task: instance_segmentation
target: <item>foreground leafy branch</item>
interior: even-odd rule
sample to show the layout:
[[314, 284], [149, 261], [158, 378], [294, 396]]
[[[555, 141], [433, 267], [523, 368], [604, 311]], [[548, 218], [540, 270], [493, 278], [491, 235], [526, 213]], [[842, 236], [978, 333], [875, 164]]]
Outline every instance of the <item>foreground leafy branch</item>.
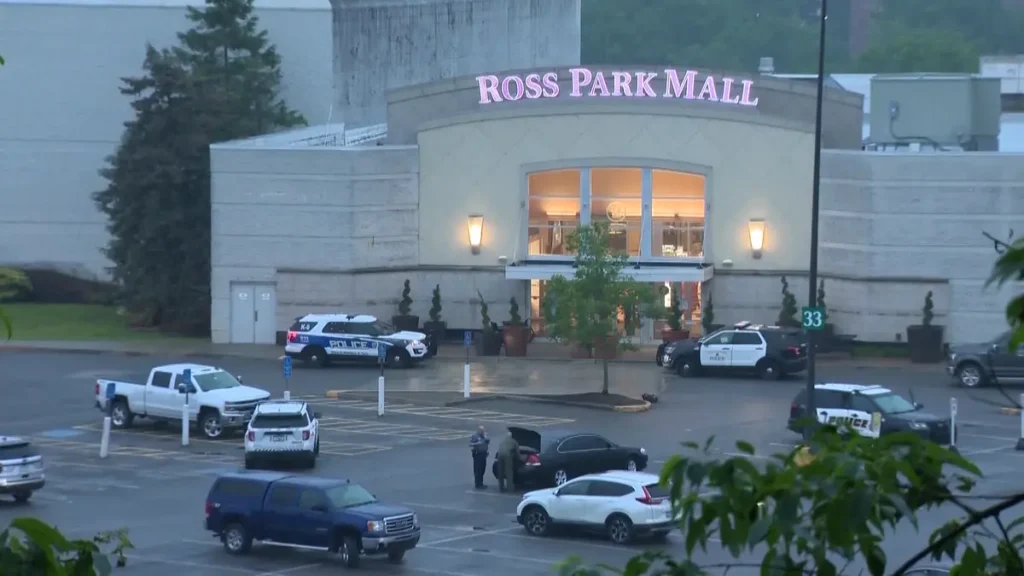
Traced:
[[10, 526], [0, 534], [0, 574], [7, 576], [32, 576], [36, 575], [57, 576], [106, 576], [112, 572], [113, 566], [124, 567], [127, 562], [126, 552], [133, 548], [125, 530], [102, 532], [87, 540], [69, 540], [57, 529], [37, 519], [28, 516], [12, 519]]
[[[897, 530], [918, 529], [918, 513], [940, 506], [957, 506], [967, 515], [933, 531], [927, 547], [913, 554], [889, 575], [900, 576], [924, 558], [949, 558], [958, 561], [958, 576], [1024, 574], [1020, 551], [1024, 543], [1024, 518], [1004, 525], [999, 515], [1024, 500], [1024, 495], [1006, 497], [990, 507], [977, 510], [967, 503], [982, 471], [961, 456], [908, 432], [873, 439], [841, 433], [832, 427], [821, 427], [808, 448], [766, 458], [755, 455], [753, 445], [738, 441], [735, 449], [749, 457], [716, 458], [712, 439], [702, 446], [686, 442], [684, 454], [672, 457], [662, 469], [661, 480], [668, 488], [684, 542], [681, 559], [657, 552], [647, 552], [634, 557], [623, 569], [607, 566], [587, 567], [572, 558], [561, 567], [562, 575], [581, 576], [615, 573], [630, 576], [699, 576], [724, 573], [726, 567], [750, 566], [752, 557], [763, 575], [793, 576], [808, 574], [826, 576], [865, 572], [873, 576], [885, 576], [889, 562], [882, 543]], [[701, 559], [709, 549], [721, 549], [736, 561], [729, 564], [702, 564]], [[814, 455], [801, 460], [806, 449]]]

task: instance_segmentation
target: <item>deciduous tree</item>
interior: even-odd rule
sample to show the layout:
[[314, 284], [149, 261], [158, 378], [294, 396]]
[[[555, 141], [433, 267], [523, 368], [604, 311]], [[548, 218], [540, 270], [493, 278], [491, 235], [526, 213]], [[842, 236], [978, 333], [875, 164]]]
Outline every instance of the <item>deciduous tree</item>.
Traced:
[[[620, 339], [620, 316], [628, 335], [639, 326], [642, 317], [655, 318], [664, 315], [664, 308], [656, 291], [650, 283], [634, 281], [624, 273], [628, 257], [610, 252], [608, 240], [608, 226], [604, 223], [581, 227], [567, 238], [568, 249], [574, 254], [574, 275], [571, 279], [557, 274], [547, 283], [542, 309], [548, 335], [554, 340], [573, 344], [591, 352], [597, 348], [614, 345], [626, 349], [633, 348], [628, 342]], [[607, 394], [609, 390], [608, 358], [602, 353], [602, 393]]]

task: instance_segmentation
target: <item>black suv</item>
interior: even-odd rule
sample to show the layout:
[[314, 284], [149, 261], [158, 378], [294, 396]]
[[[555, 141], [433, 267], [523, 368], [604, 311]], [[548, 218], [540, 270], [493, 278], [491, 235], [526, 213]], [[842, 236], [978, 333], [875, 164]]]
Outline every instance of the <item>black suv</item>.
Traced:
[[1019, 347], [1014, 351], [1009, 350], [1009, 342], [1011, 333], [1007, 331], [989, 342], [978, 344], [970, 344], [951, 347], [948, 359], [947, 371], [954, 377], [957, 383], [965, 387], [972, 388], [981, 387], [993, 382], [1000, 381], [1015, 382], [1024, 381], [1024, 346]]
[[788, 374], [799, 373], [807, 368], [807, 345], [805, 336], [802, 330], [795, 328], [753, 325], [748, 322], [740, 322], [733, 327], [721, 329], [703, 338], [678, 341], [666, 344], [659, 359], [661, 365], [676, 372], [682, 376], [692, 376], [707, 371], [741, 372], [754, 373], [767, 380], [777, 380]]

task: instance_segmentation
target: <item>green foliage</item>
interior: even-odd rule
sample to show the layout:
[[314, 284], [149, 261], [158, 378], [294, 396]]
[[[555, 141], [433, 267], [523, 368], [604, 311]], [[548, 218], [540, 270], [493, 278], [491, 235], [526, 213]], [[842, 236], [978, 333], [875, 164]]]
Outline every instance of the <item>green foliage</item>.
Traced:
[[916, 71], [941, 73], [964, 72], [974, 73], [978, 72], [979, 56], [977, 48], [967, 39], [955, 31], [928, 29], [911, 29], [898, 24], [891, 24], [881, 27], [881, 31], [876, 34], [869, 48], [857, 58], [855, 65], [856, 70], [866, 73], [897, 73], [912, 70]]
[[20, 517], [12, 520], [9, 527], [0, 534], [0, 574], [15, 575], [44, 574], [48, 576], [105, 576], [113, 571], [112, 560], [117, 567], [124, 567], [127, 562], [126, 552], [134, 547], [123, 530], [100, 533], [88, 540], [69, 540], [57, 529], [37, 519], [29, 517]]
[[123, 288], [123, 304], [146, 324], [184, 333], [205, 333], [209, 330], [210, 287], [210, 199], [209, 144], [252, 136], [303, 123], [301, 117], [288, 109], [279, 98], [280, 60], [253, 13], [252, 0], [209, 0], [202, 9], [189, 8], [188, 18], [195, 27], [179, 35], [180, 47], [162, 50], [147, 45], [142, 76], [123, 79], [121, 93], [130, 98], [135, 117], [126, 124], [121, 143], [101, 174], [109, 184], [93, 196], [98, 208], [106, 215], [112, 239], [105, 252], [114, 264], [113, 278]]
[[[442, 309], [441, 296], [439, 284], [437, 284], [432, 292], [431, 307], [428, 312], [431, 322], [440, 322]], [[410, 303], [411, 305], [411, 298]]]
[[25, 273], [19, 270], [7, 268], [0, 268], [0, 303], [9, 302], [21, 302], [29, 300], [32, 295], [33, 289], [32, 283]]
[[672, 331], [678, 331], [682, 330], [681, 318], [682, 314], [681, 304], [678, 292], [674, 287], [671, 288], [670, 305], [667, 314], [667, 323]]
[[484, 332], [488, 333], [493, 331], [492, 321], [489, 315], [489, 308], [481, 292], [478, 289], [478, 297], [482, 327]]
[[510, 304], [509, 315], [510, 317], [509, 324], [514, 325], [522, 325], [523, 321], [519, 313], [519, 306], [517, 301], [515, 297], [511, 297], [509, 303]]
[[782, 305], [778, 316], [777, 323], [780, 326], [796, 327], [801, 325], [797, 318], [798, 311], [795, 296], [790, 292], [787, 278], [784, 275], [781, 279], [782, 291], [781, 289], [782, 299]]
[[[1010, 244], [1006, 245], [996, 262], [988, 282], [989, 286], [993, 284], [1001, 287], [1008, 282], [1024, 282], [1024, 238], [1020, 238]], [[1019, 345], [1024, 342], [1024, 294], [1019, 294], [1010, 300], [1006, 308], [1006, 319], [1013, 332], [1010, 343], [1010, 350], [1016, 350]]]
[[711, 291], [708, 290], [706, 301], [701, 312], [702, 316], [701, 320], [703, 331], [703, 335], [707, 335], [711, 333], [711, 330], [714, 323], [714, 314], [713, 299]]
[[[863, 564], [871, 576], [883, 576], [889, 563], [881, 544], [899, 525], [917, 527], [918, 514], [945, 504], [960, 504], [960, 495], [971, 492], [982, 473], [976, 466], [955, 453], [910, 433], [898, 433], [875, 439], [841, 433], [828, 425], [818, 430], [810, 442], [812, 457], [798, 459], [799, 449], [755, 462], [744, 455], [718, 460], [710, 438], [704, 446], [686, 442], [684, 454], [671, 457], [661, 471], [661, 482], [669, 488], [674, 510], [684, 538], [683, 557], [673, 559], [662, 553], [648, 551], [633, 558], [621, 573], [626, 575], [693, 576], [721, 573], [722, 566], [751, 566], [749, 560], [754, 554], [762, 574], [838, 575], [852, 564]], [[919, 558], [946, 556], [963, 559], [986, 537], [973, 535], [967, 528], [981, 526], [980, 512], [963, 503], [964, 518], [951, 521], [936, 530]], [[1013, 526], [1004, 565], [1013, 569], [1020, 554], [1011, 547], [1024, 538], [1019, 526]], [[719, 549], [735, 562], [703, 566], [699, 557], [710, 548]], [[605, 573], [570, 562], [563, 574], [586, 575]], [[757, 457], [751, 443], [737, 442], [731, 452]], [[979, 575], [1021, 573], [1012, 569], [1008, 571], [961, 572]], [[991, 565], [983, 550], [978, 564], [986, 569]]]
[[828, 317], [828, 310], [825, 299], [826, 294], [825, 291], [825, 279], [820, 280], [816, 295], [816, 302], [817, 306], [822, 308], [823, 312], [822, 318], [822, 322], [826, 324]]
[[[587, 350], [593, 350], [595, 345], [619, 339], [619, 315], [624, 316], [627, 331], [638, 324], [642, 317], [657, 318], [664, 314], [664, 307], [659, 302], [659, 294], [651, 284], [630, 279], [621, 273], [627, 263], [627, 256], [610, 252], [608, 244], [608, 227], [605, 223], [582, 227], [567, 237], [568, 250], [575, 255], [574, 262], [575, 275], [570, 279], [556, 274], [547, 284], [542, 310], [549, 336], [556, 341], [571, 343]], [[603, 391], [608, 390], [607, 371], [604, 370]], [[620, 341], [618, 346], [629, 349], [633, 346]]]
[[413, 301], [411, 297], [411, 290], [410, 279], [404, 281], [401, 299], [398, 304], [398, 313], [403, 316], [411, 314], [411, 306]]
[[930, 326], [934, 317], [933, 310], [934, 306], [933, 301], [933, 292], [929, 291], [926, 295], [924, 305], [922, 309], [922, 324], [925, 326]]
[[3, 328], [6, 333], [7, 340], [10, 340], [13, 336], [13, 328], [10, 319], [2, 308], [0, 308], [0, 324], [2, 324]]

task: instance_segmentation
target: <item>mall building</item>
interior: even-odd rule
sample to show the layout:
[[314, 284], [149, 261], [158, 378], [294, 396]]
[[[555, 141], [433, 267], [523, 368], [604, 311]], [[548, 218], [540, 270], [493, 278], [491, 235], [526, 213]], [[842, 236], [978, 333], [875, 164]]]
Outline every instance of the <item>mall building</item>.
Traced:
[[[613, 249], [630, 257], [625, 274], [656, 285], [675, 285], [685, 296], [685, 318], [698, 328], [704, 303], [713, 294], [715, 323], [774, 321], [781, 306], [781, 278], [786, 277], [799, 305], [807, 303], [815, 101], [815, 84], [763, 75], [749, 77], [671, 66], [635, 68], [577, 67], [497, 71], [394, 89], [387, 93], [386, 127], [355, 129], [329, 125], [212, 146], [212, 333], [214, 342], [270, 342], [299, 315], [315, 312], [369, 313], [388, 318], [395, 313], [404, 280], [411, 280], [414, 312], [425, 322], [433, 288], [440, 285], [444, 319], [451, 330], [480, 329], [479, 294], [496, 322], [508, 319], [508, 299], [515, 297], [541, 337], [545, 331], [539, 311], [547, 279], [574, 273], [565, 237], [579, 226], [600, 222], [610, 225]], [[933, 292], [937, 324], [945, 325], [947, 342], [986, 339], [1006, 325], [1001, 312], [1011, 291], [984, 287], [996, 253], [982, 232], [1005, 238], [1013, 227], [1024, 231], [1024, 156], [997, 152], [935, 151], [862, 151], [863, 96], [832, 86], [826, 88], [822, 142], [820, 270], [835, 331], [878, 343], [902, 339], [908, 325], [919, 323], [926, 293]], [[901, 85], [905, 121], [924, 105]], [[638, 336], [640, 343], [657, 341], [659, 325], [647, 321]], [[935, 88], [919, 83], [933, 102]]]

